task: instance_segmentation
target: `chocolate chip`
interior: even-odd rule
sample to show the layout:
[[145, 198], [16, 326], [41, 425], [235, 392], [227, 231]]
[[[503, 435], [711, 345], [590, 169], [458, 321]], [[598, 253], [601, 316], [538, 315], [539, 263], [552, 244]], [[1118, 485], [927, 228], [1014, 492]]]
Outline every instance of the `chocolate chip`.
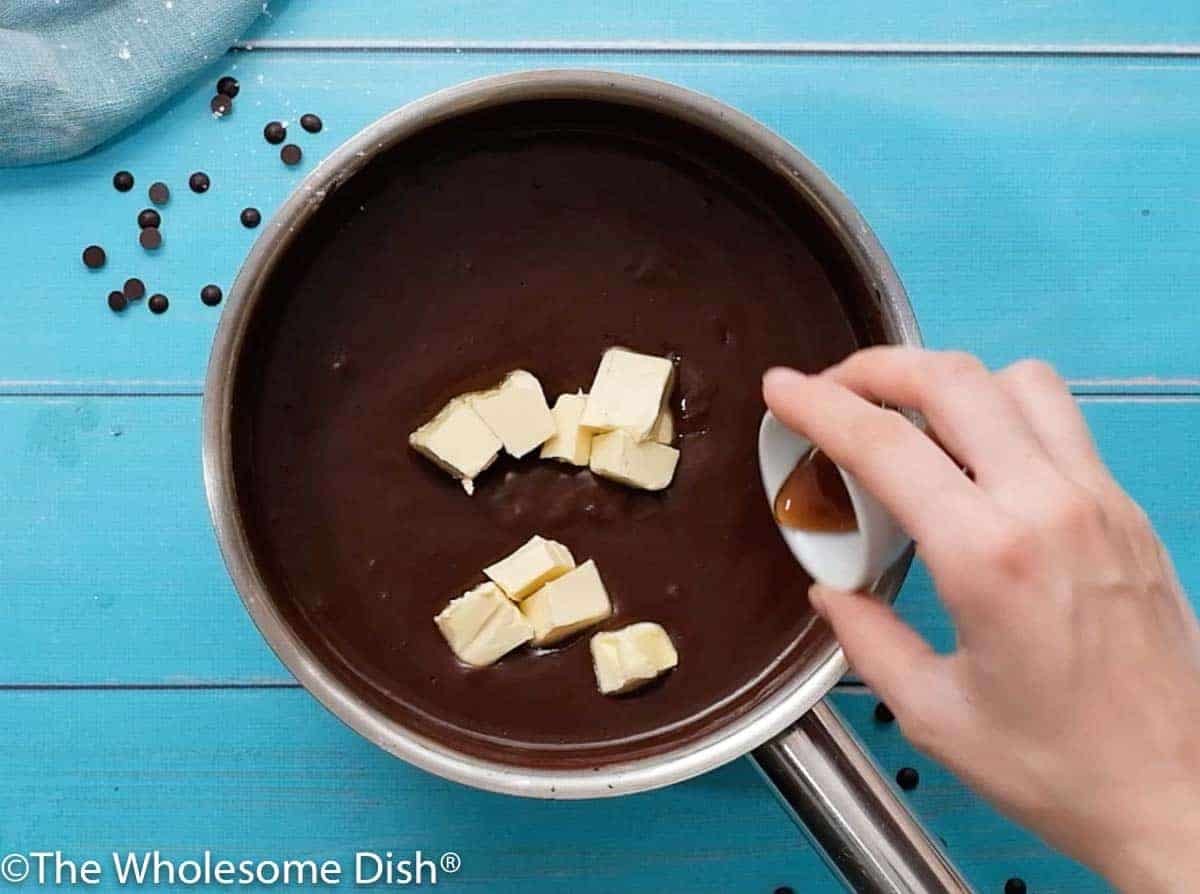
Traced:
[[113, 185], [115, 189], [121, 192], [128, 192], [134, 187], [134, 176], [129, 171], [118, 171], [113, 177]]
[[156, 210], [147, 208], [140, 212], [137, 219], [139, 227], [143, 229], [151, 227], [156, 228], [161, 225], [161, 216]]
[[875, 707], [874, 712], [874, 716], [876, 721], [883, 724], [887, 724], [893, 722], [895, 718], [893, 713], [889, 707], [883, 702], [878, 702]]
[[113, 312], [122, 312], [128, 307], [128, 300], [122, 292], [118, 291], [113, 291], [109, 293], [107, 300], [108, 306]]
[[1004, 887], [1004, 894], [1026, 894], [1027, 890], [1027, 886], [1024, 880], [1018, 877], [1014, 877], [1007, 880]]
[[218, 81], [216, 87], [217, 94], [223, 94], [231, 99], [236, 97], [240, 90], [240, 85], [236, 78], [229, 76], [223, 76]]
[[196, 193], [201, 194], [207, 192], [211, 185], [209, 176], [203, 172], [198, 171], [190, 175], [188, 183], [191, 190]]
[[223, 296], [222, 291], [216, 284], [208, 284], [203, 287], [200, 292], [201, 301], [208, 306], [217, 306], [221, 301]]
[[321, 131], [323, 127], [323, 123], [320, 117], [315, 114], [310, 113], [306, 113], [299, 119], [301, 127], [306, 131], [310, 133], [317, 133]]
[[149, 187], [148, 194], [151, 202], [157, 205], [164, 205], [170, 200], [170, 191], [168, 185], [160, 181], [154, 183]]
[[161, 245], [163, 240], [160, 230], [155, 227], [147, 227], [143, 229], [139, 235], [139, 242], [144, 249], [149, 250], [157, 250]]
[[267, 142], [274, 145], [282, 143], [286, 137], [287, 132], [285, 127], [280, 121], [270, 121], [264, 128], [263, 135]]
[[247, 228], [255, 228], [261, 223], [261, 214], [257, 208], [249, 207], [243, 210], [240, 215], [240, 219], [243, 226]]
[[896, 777], [897, 784], [906, 791], [915, 789], [919, 782], [919, 774], [916, 769], [909, 767], [903, 767], [897, 772]]
[[98, 269], [104, 266], [106, 262], [106, 254], [103, 248], [97, 245], [90, 245], [85, 248], [82, 254], [83, 263], [90, 269]]
[[217, 117], [223, 117], [232, 111], [233, 105], [232, 99], [228, 96], [224, 94], [219, 93], [214, 95], [210, 102], [210, 107], [213, 113]]
[[794, 889], [789, 886], [782, 886], [775, 889], [774, 894], [794, 894]]
[[131, 301], [141, 299], [145, 294], [145, 285], [139, 278], [131, 278], [126, 280], [123, 286], [123, 294], [125, 298]]
[[287, 165], [292, 166], [298, 164], [302, 157], [302, 152], [299, 146], [294, 144], [287, 144], [281, 149], [280, 156], [283, 162]]
[[169, 302], [166, 296], [160, 293], [156, 293], [149, 298], [148, 305], [150, 311], [156, 314], [161, 314], [166, 312], [169, 306]]

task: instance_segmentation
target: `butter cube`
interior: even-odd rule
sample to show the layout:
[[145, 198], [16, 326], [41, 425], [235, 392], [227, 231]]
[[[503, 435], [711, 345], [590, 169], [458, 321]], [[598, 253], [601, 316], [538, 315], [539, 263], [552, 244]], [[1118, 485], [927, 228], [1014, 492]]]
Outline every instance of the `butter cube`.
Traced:
[[651, 440], [667, 445], [671, 445], [674, 440], [675, 431], [674, 427], [673, 414], [669, 408], [664, 407], [661, 412], [651, 432]]
[[640, 622], [616, 631], [597, 633], [591, 638], [590, 647], [599, 690], [604, 694], [619, 694], [631, 691], [644, 685], [678, 664], [678, 654], [668, 634], [658, 623]]
[[518, 609], [494, 583], [489, 582], [480, 585], [453, 600], [433, 619], [458, 658], [469, 665], [480, 667], [492, 664], [505, 654], [530, 641], [534, 630]]
[[462, 398], [454, 398], [431, 420], [409, 435], [409, 442], [411, 446], [461, 482], [468, 494], [474, 493], [473, 479], [494, 462], [502, 446], [501, 442], [480, 416]]
[[516, 458], [522, 457], [556, 434], [555, 422], [547, 403], [540, 383], [536, 377], [524, 370], [516, 370], [508, 374], [497, 388], [465, 396], [472, 407], [503, 444], [505, 451]]
[[560, 543], [536, 535], [506, 558], [484, 569], [484, 573], [513, 601], [521, 601], [547, 582], [560, 577], [575, 567], [575, 561], [569, 550]]
[[592, 385], [580, 424], [585, 428], [600, 432], [622, 429], [627, 430], [637, 442], [646, 440], [654, 428], [674, 381], [674, 364], [667, 358], [643, 354], [621, 348], [611, 348], [604, 353]]
[[552, 410], [552, 414], [556, 427], [556, 434], [546, 441], [541, 450], [541, 458], [558, 460], [580, 466], [587, 466], [589, 461], [592, 435], [590, 430], [581, 428], [579, 424], [587, 401], [587, 395], [579, 394], [563, 394], [558, 397]]
[[612, 614], [611, 604], [594, 562], [589, 560], [573, 570], [558, 578], [547, 583], [520, 604], [520, 610], [534, 630], [533, 644], [540, 646], [556, 643], [576, 632], [603, 620]]
[[672, 447], [652, 441], [637, 442], [626, 430], [618, 430], [593, 437], [590, 460], [590, 469], [595, 474], [630, 486], [653, 491], [664, 489], [672, 480], [679, 457], [679, 451]]

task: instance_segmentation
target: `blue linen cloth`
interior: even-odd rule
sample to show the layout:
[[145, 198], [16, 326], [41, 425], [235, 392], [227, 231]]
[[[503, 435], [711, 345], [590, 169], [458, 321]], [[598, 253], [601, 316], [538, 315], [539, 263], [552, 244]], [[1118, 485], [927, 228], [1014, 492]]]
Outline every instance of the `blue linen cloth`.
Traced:
[[83, 153], [136, 121], [185, 84], [201, 69], [221, 57], [267, 5], [261, 0], [0, 0], [0, 166], [50, 162]]

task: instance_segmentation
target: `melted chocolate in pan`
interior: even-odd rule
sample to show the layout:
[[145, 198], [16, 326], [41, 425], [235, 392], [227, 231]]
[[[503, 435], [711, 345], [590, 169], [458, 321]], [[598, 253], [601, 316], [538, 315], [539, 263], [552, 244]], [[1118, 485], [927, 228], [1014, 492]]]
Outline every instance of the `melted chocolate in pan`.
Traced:
[[[808, 581], [780, 539], [760, 484], [756, 455], [761, 373], [775, 363], [816, 371], [878, 336], [855, 309], [866, 304], [830, 236], [775, 175], [698, 130], [646, 114], [590, 103], [534, 103], [481, 113], [432, 129], [380, 157], [330, 198], [294, 243], [270, 283], [237, 376], [237, 485], [252, 544], [285, 616], [315, 653], [367, 700], [394, 719], [455, 748], [510, 763], [544, 767], [589, 766], [661, 751], [702, 734], [802, 671], [823, 642], [806, 599]], [[681, 357], [673, 405], [682, 455], [673, 485], [663, 493], [635, 492], [558, 463], [503, 458], [479, 478], [475, 497], [407, 446], [407, 435], [455, 394], [492, 385], [514, 367], [539, 375], [549, 398], [589, 387], [603, 349], [613, 345]], [[596, 690], [586, 634], [546, 654], [517, 651], [487, 670], [460, 667], [431, 620], [447, 601], [483, 579], [480, 570], [536, 533], [565, 542], [579, 561], [594, 558], [615, 604], [605, 630], [646, 619], [663, 623], [678, 647], [681, 665], [658, 683], [630, 697], [604, 697]]]

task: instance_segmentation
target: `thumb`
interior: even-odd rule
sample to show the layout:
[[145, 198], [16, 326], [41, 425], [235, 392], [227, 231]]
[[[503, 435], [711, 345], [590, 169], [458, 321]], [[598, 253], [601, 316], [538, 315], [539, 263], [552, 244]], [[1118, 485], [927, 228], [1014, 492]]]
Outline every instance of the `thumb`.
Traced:
[[890, 605], [866, 594], [843, 591], [814, 583], [809, 590], [810, 600], [817, 612], [829, 622], [853, 669], [874, 692], [888, 705], [902, 722], [910, 707], [921, 698], [920, 691], [940, 657], [916, 631], [899, 619]]

